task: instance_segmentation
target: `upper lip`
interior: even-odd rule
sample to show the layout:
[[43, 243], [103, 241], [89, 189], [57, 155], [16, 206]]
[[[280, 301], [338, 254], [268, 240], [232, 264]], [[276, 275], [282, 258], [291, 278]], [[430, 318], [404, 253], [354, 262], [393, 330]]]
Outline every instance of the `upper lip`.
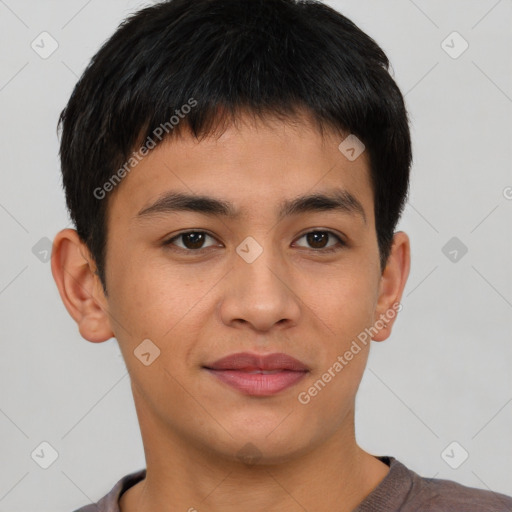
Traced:
[[284, 353], [273, 353], [264, 355], [242, 352], [228, 355], [212, 363], [204, 366], [205, 368], [215, 370], [241, 370], [248, 371], [261, 370], [268, 371], [277, 370], [300, 371], [309, 371], [308, 367], [298, 360]]

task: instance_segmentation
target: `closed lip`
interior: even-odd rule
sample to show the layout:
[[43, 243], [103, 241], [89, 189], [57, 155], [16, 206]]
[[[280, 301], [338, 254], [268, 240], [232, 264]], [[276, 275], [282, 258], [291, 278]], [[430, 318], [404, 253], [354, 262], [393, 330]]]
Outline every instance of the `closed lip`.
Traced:
[[203, 367], [215, 371], [230, 370], [234, 370], [250, 372], [261, 371], [280, 371], [278, 370], [289, 371], [306, 372], [310, 369], [299, 360], [285, 353], [255, 354], [245, 352], [231, 354], [206, 365]]

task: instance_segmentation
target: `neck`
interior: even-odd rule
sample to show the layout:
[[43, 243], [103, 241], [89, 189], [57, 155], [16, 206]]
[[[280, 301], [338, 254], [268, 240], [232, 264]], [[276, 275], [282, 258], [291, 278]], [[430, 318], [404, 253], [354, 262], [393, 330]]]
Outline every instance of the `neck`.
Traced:
[[138, 408], [139, 418], [146, 457], [146, 478], [125, 492], [120, 499], [121, 512], [149, 512], [154, 510], [228, 512], [240, 511], [297, 512], [307, 510], [336, 510], [340, 512], [351, 512], [379, 484], [389, 471], [388, 466], [358, 447], [355, 440], [353, 414], [352, 408], [342, 428], [314, 449], [286, 457], [279, 461], [260, 460], [249, 464], [223, 456], [221, 451], [215, 451], [204, 446], [195, 446], [178, 434], [165, 429], [146, 410], [142, 415]]

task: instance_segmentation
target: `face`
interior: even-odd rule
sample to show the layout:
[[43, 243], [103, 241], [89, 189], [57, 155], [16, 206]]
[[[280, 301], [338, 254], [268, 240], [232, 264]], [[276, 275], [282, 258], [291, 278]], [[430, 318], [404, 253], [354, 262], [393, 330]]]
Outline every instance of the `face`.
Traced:
[[[155, 148], [132, 170], [109, 200], [106, 272], [109, 319], [130, 373], [136, 406], [144, 436], [158, 436], [195, 449], [208, 448], [216, 457], [237, 458], [250, 443], [263, 460], [282, 460], [304, 453], [335, 435], [347, 435], [353, 416], [354, 398], [366, 364], [369, 344], [359, 343], [360, 350], [348, 361], [343, 357], [363, 331], [373, 325], [383, 311], [379, 299], [382, 288], [367, 153], [350, 162], [338, 149], [341, 137], [332, 133], [321, 135], [306, 121], [293, 125], [277, 121], [256, 124], [246, 121], [228, 128], [221, 136], [197, 141], [190, 136], [169, 140]], [[211, 201], [175, 201], [169, 194], [207, 197]], [[241, 352], [222, 367], [218, 360]], [[322, 195], [329, 199], [305, 200], [310, 195]], [[287, 355], [264, 359], [258, 357], [277, 353]], [[258, 364], [267, 364], [264, 374]], [[294, 367], [289, 357], [299, 362]]]

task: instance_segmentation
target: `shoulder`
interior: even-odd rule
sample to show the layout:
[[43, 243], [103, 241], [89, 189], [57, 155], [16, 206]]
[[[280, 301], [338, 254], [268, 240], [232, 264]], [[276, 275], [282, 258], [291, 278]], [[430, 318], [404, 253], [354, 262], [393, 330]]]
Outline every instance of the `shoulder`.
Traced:
[[119, 512], [119, 498], [126, 490], [145, 478], [146, 474], [146, 469], [143, 469], [124, 476], [118, 481], [110, 491], [97, 502], [87, 505], [75, 510], [74, 512]]
[[412, 483], [406, 502], [407, 507], [403, 507], [404, 512], [424, 510], [430, 512], [512, 512], [512, 497], [489, 490], [480, 489], [466, 486], [451, 480], [426, 478], [419, 475], [409, 469]]

